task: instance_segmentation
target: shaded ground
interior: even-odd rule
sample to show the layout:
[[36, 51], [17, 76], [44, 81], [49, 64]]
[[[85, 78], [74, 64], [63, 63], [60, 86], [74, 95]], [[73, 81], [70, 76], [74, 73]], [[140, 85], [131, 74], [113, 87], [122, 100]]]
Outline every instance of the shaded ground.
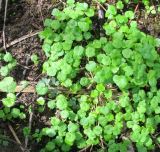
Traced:
[[[7, 44], [30, 33], [34, 33], [40, 30], [42, 30], [43, 24], [43, 18], [46, 18], [50, 12], [49, 13], [51, 6], [52, 8], [52, 4], [47, 1], [41, 0], [43, 1], [39, 1], [33, 0], [34, 1], [26, 0], [17, 0], [13, 1], [9, 1], [7, 12], [6, 27], [5, 33], [6, 35], [6, 44]], [[12, 73], [13, 77], [15, 78], [18, 83], [22, 80], [26, 80], [31, 82], [33, 84], [35, 79], [37, 81], [40, 77], [40, 75], [41, 71], [39, 70], [42, 62], [43, 62], [44, 58], [43, 54], [41, 50], [41, 43], [39, 40], [37, 35], [32, 37], [31, 37], [24, 40], [14, 45], [7, 49], [7, 51], [11, 52], [12, 54], [16, 59], [18, 63], [17, 67], [16, 68]], [[8, 136], [10, 140], [11, 139], [14, 141], [9, 141], [9, 146], [5, 147], [0, 144], [0, 152], [9, 152], [14, 151], [18, 152], [21, 151], [20, 146], [14, 143], [15, 140], [11, 132], [8, 127], [8, 123], [0, 122], [1, 123], [0, 127], [0, 131], [2, 131], [2, 134]], [[25, 139], [22, 134], [22, 129], [25, 125], [28, 126], [28, 122], [25, 122], [16, 120], [15, 119], [16, 123], [15, 125], [14, 121], [10, 123], [16, 133], [21, 142], [24, 143], [24, 139]], [[19, 96], [18, 101], [23, 104], [27, 107], [32, 103], [35, 101], [36, 95], [24, 93]], [[35, 66], [32, 61], [31, 63], [30, 57], [33, 53], [37, 54], [39, 56], [41, 63], [37, 66]], [[4, 7], [3, 7], [0, 13], [0, 27], [0, 35], [2, 36], [3, 19], [4, 11]], [[2, 37], [0, 37], [0, 47], [4, 46], [3, 45], [2, 41]], [[20, 125], [23, 124], [23, 126]], [[6, 141], [8, 141], [7, 138]], [[27, 108], [26, 111], [27, 113]]]
[[[30, 33], [33, 33], [43, 29], [43, 21], [46, 16], [49, 16], [51, 10], [53, 6], [56, 2], [52, 1], [54, 4], [49, 3], [47, 0], [14, 0], [16, 2], [10, 1], [8, 7], [6, 25], [6, 32], [5, 30], [6, 38], [6, 42], [7, 44], [14, 40], [19, 38]], [[12, 74], [18, 83], [22, 80], [26, 80], [32, 83], [36, 80], [36, 81], [41, 77], [40, 74], [41, 73], [40, 68], [45, 58], [42, 52], [41, 47], [41, 43], [36, 35], [30, 38], [28, 38], [12, 46], [8, 49], [18, 61], [18, 67], [14, 70]], [[140, 7], [137, 11], [137, 19], [139, 24], [139, 28], [145, 32], [158, 37], [160, 36], [160, 15], [150, 15], [146, 18]], [[9, 146], [5, 147], [0, 145], [0, 152], [20, 152], [20, 146], [14, 143], [15, 140], [10, 131], [6, 122], [0, 122], [0, 131], [4, 131], [1, 133], [8, 136], [14, 141], [9, 141]], [[22, 134], [22, 129], [24, 125], [28, 125], [28, 122], [16, 121], [16, 125], [13, 120], [11, 124], [15, 131], [21, 142], [24, 143], [24, 138]], [[35, 101], [36, 95], [24, 93], [20, 95], [18, 100], [27, 107]], [[37, 67], [31, 62], [30, 57], [33, 53], [37, 54], [40, 59], [40, 63]], [[0, 28], [0, 35], [2, 35], [4, 9], [2, 9], [0, 13]], [[39, 117], [34, 115], [34, 120], [33, 125], [37, 125], [41, 120], [37, 121]], [[0, 37], [0, 47], [4, 46], [2, 42], [2, 37]], [[36, 152], [33, 148], [31, 151]], [[32, 146], [36, 149], [36, 145]], [[135, 7], [137, 6], [132, 6]]]

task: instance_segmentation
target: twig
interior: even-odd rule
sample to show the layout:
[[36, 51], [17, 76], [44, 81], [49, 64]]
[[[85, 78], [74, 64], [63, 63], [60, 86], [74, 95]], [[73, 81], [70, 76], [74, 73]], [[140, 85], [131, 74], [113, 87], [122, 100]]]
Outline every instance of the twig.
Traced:
[[[32, 127], [32, 126], [33, 112], [31, 108], [31, 110], [29, 120], [29, 125], [28, 125], [30, 132]], [[29, 135], [28, 134], [25, 138], [25, 149], [27, 149], [29, 139]]]
[[139, 3], [138, 3], [135, 8], [134, 11], [134, 15], [136, 13], [139, 7]]
[[5, 50], [6, 52], [6, 44], [5, 33], [5, 29], [6, 25], [5, 27], [7, 13], [8, 1], [9, 0], [5, 0], [5, 11], [4, 16], [3, 29], [2, 33], [3, 41], [3, 47]]
[[105, 11], [107, 11], [105, 7], [96, 0], [93, 0]]
[[42, 0], [41, 0], [39, 1], [38, 2], [38, 6], [41, 17], [42, 22], [44, 23], [44, 18], [42, 12]]
[[38, 75], [33, 81], [35, 81], [39, 79], [43, 74], [42, 73]]
[[90, 149], [90, 152], [92, 152], [93, 146], [93, 144]]
[[104, 149], [104, 142], [102, 137], [100, 137], [100, 140], [102, 149]]
[[18, 65], [25, 69], [29, 70], [31, 66], [26, 66], [19, 63], [16, 64]]
[[87, 147], [82, 149], [77, 152], [84, 152], [85, 151], [86, 152], [87, 149], [91, 147], [89, 146]]
[[59, 1], [58, 3], [50, 5], [49, 7], [49, 11], [51, 9], [57, 8], [62, 5], [60, 4], [63, 4], [62, 1]]
[[[30, 55], [27, 55], [26, 64], [25, 66], [28, 66], [30, 59]], [[23, 72], [23, 79], [24, 79], [26, 75], [27, 69], [25, 68]]]
[[155, 136], [151, 135], [151, 136], [158, 147], [159, 149], [160, 147], [160, 145], [157, 141]]
[[2, 7], [2, 0], [0, 0], [0, 11]]
[[4, 140], [8, 140], [6, 141], [11, 142], [20, 146], [20, 144], [15, 141], [11, 139], [6, 136], [2, 135], [0, 135], [0, 139]]
[[[34, 33], [30, 33], [19, 38], [14, 40], [8, 44], [7, 43], [5, 47], [8, 48], [24, 40], [34, 36], [38, 34], [40, 31], [40, 30]], [[0, 49], [1, 50], [6, 49], [3, 47], [1, 48]]]
[[25, 151], [23, 147], [22, 148], [22, 144], [16, 134], [14, 130], [10, 124], [8, 124], [8, 126], [10, 130], [12, 133], [12, 134], [14, 137], [16, 141], [20, 146], [21, 144], [20, 148], [22, 151], [23, 152]]

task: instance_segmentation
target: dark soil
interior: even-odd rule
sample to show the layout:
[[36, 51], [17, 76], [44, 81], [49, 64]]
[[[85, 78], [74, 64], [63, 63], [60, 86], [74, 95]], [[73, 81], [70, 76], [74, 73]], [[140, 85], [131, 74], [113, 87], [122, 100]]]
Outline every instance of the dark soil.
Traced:
[[[6, 44], [7, 44], [30, 33], [34, 33], [40, 30], [42, 30], [43, 26], [43, 21], [50, 13], [50, 8], [53, 6], [50, 2], [42, 0], [43, 1], [29, 0], [15, 0], [15, 2], [9, 1], [7, 12], [6, 25], [5, 33], [6, 37]], [[26, 80], [33, 84], [37, 82], [41, 77], [40, 73], [41, 73], [40, 68], [44, 60], [44, 56], [41, 49], [41, 43], [37, 35], [26, 39], [14, 45], [7, 49], [7, 51], [12, 53], [12, 54], [16, 59], [18, 63], [16, 69], [12, 72], [12, 76], [16, 79], [17, 83], [23, 80]], [[0, 131], [4, 131], [1, 133], [9, 138], [9, 144], [7, 147], [0, 145], [0, 152], [21, 152], [20, 146], [14, 143], [15, 139], [12, 134], [8, 127], [8, 123], [4, 122], [0, 122], [1, 123], [0, 127]], [[24, 145], [25, 138], [22, 134], [22, 128], [28, 126], [28, 122], [21, 121], [15, 120], [17, 122], [11, 122], [11, 125], [22, 143]], [[36, 96], [30, 93], [23, 93], [18, 97], [18, 102], [26, 106], [26, 113], [28, 108], [27, 107], [35, 102]], [[40, 62], [38, 66], [34, 65], [30, 58], [33, 53], [38, 55]], [[0, 36], [2, 36], [3, 21], [4, 11], [4, 7], [2, 7], [0, 18]], [[0, 37], [0, 48], [3, 46], [2, 37]], [[38, 119], [35, 115], [33, 119]], [[29, 118], [25, 119], [28, 120]]]

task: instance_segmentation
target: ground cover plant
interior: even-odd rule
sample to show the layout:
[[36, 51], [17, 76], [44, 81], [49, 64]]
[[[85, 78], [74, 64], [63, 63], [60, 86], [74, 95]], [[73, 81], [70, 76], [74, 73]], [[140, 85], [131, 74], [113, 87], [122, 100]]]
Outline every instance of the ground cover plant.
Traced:
[[[158, 132], [160, 124], [160, 92], [158, 83], [160, 78], [160, 57], [157, 50], [160, 46], [160, 40], [139, 30], [134, 11], [133, 9], [126, 9], [126, 6], [132, 2], [128, 0], [123, 1], [119, 0], [112, 4], [106, 4], [106, 0], [95, 0], [92, 4], [88, 2], [80, 2], [73, 0], [68, 0], [63, 3], [63, 9], [52, 9], [52, 18], [47, 18], [44, 23], [44, 30], [38, 34], [42, 42], [42, 48], [46, 58], [42, 67], [42, 72], [45, 76], [36, 84], [36, 91], [38, 96], [36, 100], [36, 112], [42, 114], [49, 113], [47, 124], [31, 130], [27, 126], [23, 130], [24, 136], [29, 136], [29, 139], [40, 145], [40, 152], [79, 151], [93, 151], [124, 152], [133, 151], [144, 152], [153, 151], [159, 149], [160, 137]], [[23, 120], [26, 116], [24, 106], [16, 106], [16, 99], [17, 97], [14, 92], [16, 88], [16, 83], [13, 78], [9, 76], [10, 71], [16, 66], [16, 62], [9, 52], [0, 56], [3, 63], [0, 72], [2, 79], [0, 82], [0, 90], [9, 93], [2, 100], [2, 107], [0, 111], [0, 118], [6, 121], [19, 118]], [[155, 8], [151, 7], [149, 1], [144, 0], [140, 3], [146, 8], [146, 15], [158, 13], [159, 7]], [[39, 61], [37, 54], [33, 54], [31, 58], [35, 65], [38, 65]], [[29, 84], [23, 82], [24, 88]], [[134, 1], [136, 5], [140, 1]], [[32, 111], [31, 106], [28, 111]]]

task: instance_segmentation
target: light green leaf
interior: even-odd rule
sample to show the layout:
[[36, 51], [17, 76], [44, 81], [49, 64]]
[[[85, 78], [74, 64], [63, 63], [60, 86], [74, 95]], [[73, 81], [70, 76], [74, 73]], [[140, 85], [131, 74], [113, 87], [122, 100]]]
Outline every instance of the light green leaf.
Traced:
[[84, 32], [87, 32], [88, 31], [90, 27], [89, 23], [88, 23], [84, 21], [79, 21], [78, 24], [79, 28]]
[[87, 63], [85, 67], [89, 72], [93, 72], [96, 68], [96, 64], [97, 65], [94, 61], [89, 61], [88, 64]]
[[61, 23], [57, 20], [52, 20], [51, 24], [51, 28], [55, 30], [59, 29], [61, 27]]
[[16, 88], [16, 83], [13, 79], [12, 77], [6, 77], [1, 81], [0, 82], [0, 90], [4, 92], [14, 92]]
[[125, 58], [127, 58], [127, 59], [132, 57], [133, 53], [131, 49], [125, 49], [121, 51], [123, 52], [122, 53]]
[[40, 95], [44, 95], [48, 92], [48, 88], [44, 82], [41, 81], [40, 80], [36, 86], [36, 92]]
[[121, 76], [115, 75], [114, 77], [113, 75], [113, 80], [118, 87], [122, 90], [126, 88], [128, 85], [128, 81], [126, 77], [122, 75]]
[[6, 98], [2, 99], [3, 105], [6, 107], [11, 107], [15, 104], [16, 100], [16, 98], [15, 94], [11, 93], [8, 93]]
[[93, 132], [99, 137], [102, 133], [102, 127], [98, 126], [96, 126], [93, 128]]
[[90, 8], [84, 13], [89, 17], [95, 16], [94, 15], [94, 9]]
[[120, 10], [124, 8], [124, 5], [122, 1], [120, 0], [116, 3], [116, 5], [117, 9], [121, 9]]
[[37, 100], [37, 104], [43, 106], [45, 103], [45, 101], [43, 97], [39, 97]]
[[90, 46], [88, 46], [86, 50], [86, 56], [89, 57], [94, 57], [95, 55], [95, 48], [94, 48]]
[[3, 66], [0, 68], [0, 72], [1, 76], [5, 77], [6, 76], [9, 74], [9, 68], [7, 66]]
[[75, 59], [82, 57], [84, 52], [84, 48], [81, 46], [76, 46], [73, 51], [74, 55], [73, 53]]
[[17, 108], [13, 108], [11, 111], [11, 113], [14, 118], [18, 118], [20, 114], [20, 110]]
[[68, 125], [68, 131], [71, 132], [76, 132], [78, 130], [79, 126], [75, 123], [70, 122]]
[[3, 58], [5, 62], [11, 62], [13, 59], [11, 53], [7, 52], [4, 56], [4, 58]]
[[80, 80], [80, 84], [83, 86], [87, 86], [89, 83], [90, 82], [88, 78], [86, 77], [82, 77]]
[[68, 103], [65, 96], [61, 94], [57, 96], [56, 101], [57, 101], [56, 104], [57, 108], [61, 110], [65, 110], [67, 108], [68, 104]]
[[97, 60], [98, 62], [103, 64], [104, 65], [110, 65], [111, 61], [110, 57], [105, 55], [106, 54], [100, 54], [98, 55], [97, 56]]
[[45, 147], [47, 151], [53, 151], [55, 149], [55, 145], [54, 141], [51, 141], [47, 143]]
[[75, 133], [67, 132], [65, 138], [65, 143], [71, 146], [73, 145], [76, 138]]
[[101, 83], [96, 85], [96, 88], [101, 94], [104, 90], [105, 92], [105, 86]]
[[55, 100], [50, 100], [50, 102], [49, 100], [47, 104], [48, 108], [53, 109], [56, 107], [56, 103]]
[[126, 11], [125, 14], [126, 17], [130, 19], [134, 19], [134, 12], [132, 11]]
[[67, 119], [69, 116], [69, 111], [68, 110], [64, 110], [60, 112], [60, 114], [62, 118], [63, 119]]

